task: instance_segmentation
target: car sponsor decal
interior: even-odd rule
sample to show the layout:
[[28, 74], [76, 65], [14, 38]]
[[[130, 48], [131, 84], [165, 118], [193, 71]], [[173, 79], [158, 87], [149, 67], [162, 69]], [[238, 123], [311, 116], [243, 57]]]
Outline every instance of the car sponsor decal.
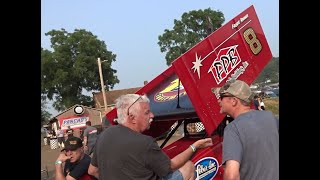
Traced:
[[195, 163], [196, 179], [197, 180], [210, 180], [214, 178], [217, 173], [219, 168], [219, 164], [217, 160], [218, 159], [216, 159], [212, 157], [206, 157], [201, 159]]
[[178, 92], [179, 90], [179, 95], [180, 97], [186, 95], [186, 92], [181, 82], [179, 86], [179, 79], [174, 79], [176, 80], [171, 81], [171, 83], [166, 87], [155, 95], [154, 99], [156, 102], [160, 102], [169, 101], [177, 98], [178, 96]]
[[211, 72], [217, 84], [220, 84], [223, 79], [225, 79], [230, 72], [235, 69], [237, 65], [241, 62], [241, 59], [239, 54], [237, 50], [237, 46], [239, 45], [236, 45], [232, 46], [220, 49], [219, 53], [218, 53], [217, 57], [213, 62], [210, 68], [209, 69], [208, 73]]

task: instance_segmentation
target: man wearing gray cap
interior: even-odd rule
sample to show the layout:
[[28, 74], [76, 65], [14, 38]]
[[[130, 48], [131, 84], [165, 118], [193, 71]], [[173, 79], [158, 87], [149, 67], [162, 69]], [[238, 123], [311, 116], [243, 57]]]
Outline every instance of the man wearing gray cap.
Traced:
[[240, 80], [233, 80], [226, 83], [223, 87], [219, 89], [219, 98], [218, 102], [221, 107], [220, 112], [230, 116], [235, 119], [225, 127], [224, 131], [223, 150], [222, 163], [224, 166], [224, 180], [236, 179], [255, 180], [279, 180], [279, 126], [278, 121], [270, 111], [260, 111], [251, 109], [252, 94], [249, 85]]

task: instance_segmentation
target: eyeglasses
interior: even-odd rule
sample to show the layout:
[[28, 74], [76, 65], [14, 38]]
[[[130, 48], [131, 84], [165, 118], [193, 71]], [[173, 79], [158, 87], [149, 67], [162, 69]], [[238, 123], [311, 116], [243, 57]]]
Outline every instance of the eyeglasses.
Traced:
[[221, 100], [225, 97], [234, 97], [236, 96], [229, 94], [227, 94], [223, 93], [225, 94], [220, 94], [219, 100], [220, 99]]
[[142, 98], [141, 94], [128, 108], [127, 110], [127, 114], [129, 117], [129, 110], [138, 100]]

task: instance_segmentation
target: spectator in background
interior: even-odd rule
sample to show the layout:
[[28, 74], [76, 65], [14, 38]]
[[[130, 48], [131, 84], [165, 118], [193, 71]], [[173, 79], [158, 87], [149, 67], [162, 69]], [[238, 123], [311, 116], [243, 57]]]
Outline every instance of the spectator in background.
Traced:
[[260, 110], [260, 106], [259, 97], [258, 95], [254, 95], [254, 101], [253, 99], [254, 106], [256, 110]]
[[68, 126], [68, 129], [66, 131], [68, 138], [75, 136], [73, 135], [73, 131], [74, 133], [73, 128], [72, 130], [70, 126]]
[[84, 151], [82, 141], [80, 138], [72, 136], [68, 138], [65, 142], [65, 147], [61, 152], [56, 161], [55, 164], [56, 173], [55, 180], [67, 180], [65, 179], [72, 180], [96, 180], [96, 178], [88, 174], [88, 168], [91, 160], [90, 156], [84, 153]]
[[57, 133], [56, 133], [58, 141], [58, 142], [60, 149], [63, 149], [64, 147], [64, 132], [60, 127], [58, 130], [57, 128]]
[[259, 96], [259, 101], [260, 109], [258, 110], [265, 110], [265, 105], [262, 98], [260, 97]]
[[47, 137], [52, 138], [54, 138], [53, 132], [52, 128], [48, 128], [47, 135]]
[[86, 124], [86, 128], [83, 133], [84, 143], [84, 149], [86, 154], [91, 155], [91, 153], [92, 153], [95, 146], [95, 144], [97, 139], [97, 135], [98, 133], [97, 128], [96, 128], [92, 126], [91, 125], [91, 121], [87, 121]]
[[84, 134], [83, 136], [84, 130], [86, 128], [80, 128], [80, 137], [83, 141], [84, 137]]
[[53, 135], [49, 132], [51, 131], [47, 128], [44, 128], [45, 133], [45, 137], [49, 138]]
[[55, 129], [51, 129], [52, 137], [52, 138], [56, 138], [56, 133]]

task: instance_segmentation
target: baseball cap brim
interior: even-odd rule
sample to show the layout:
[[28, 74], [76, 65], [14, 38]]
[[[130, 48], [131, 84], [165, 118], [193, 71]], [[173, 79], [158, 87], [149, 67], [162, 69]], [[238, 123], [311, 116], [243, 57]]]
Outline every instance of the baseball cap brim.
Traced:
[[69, 150], [73, 151], [81, 147], [66, 147], [62, 149], [61, 152], [67, 150], [68, 151]]

